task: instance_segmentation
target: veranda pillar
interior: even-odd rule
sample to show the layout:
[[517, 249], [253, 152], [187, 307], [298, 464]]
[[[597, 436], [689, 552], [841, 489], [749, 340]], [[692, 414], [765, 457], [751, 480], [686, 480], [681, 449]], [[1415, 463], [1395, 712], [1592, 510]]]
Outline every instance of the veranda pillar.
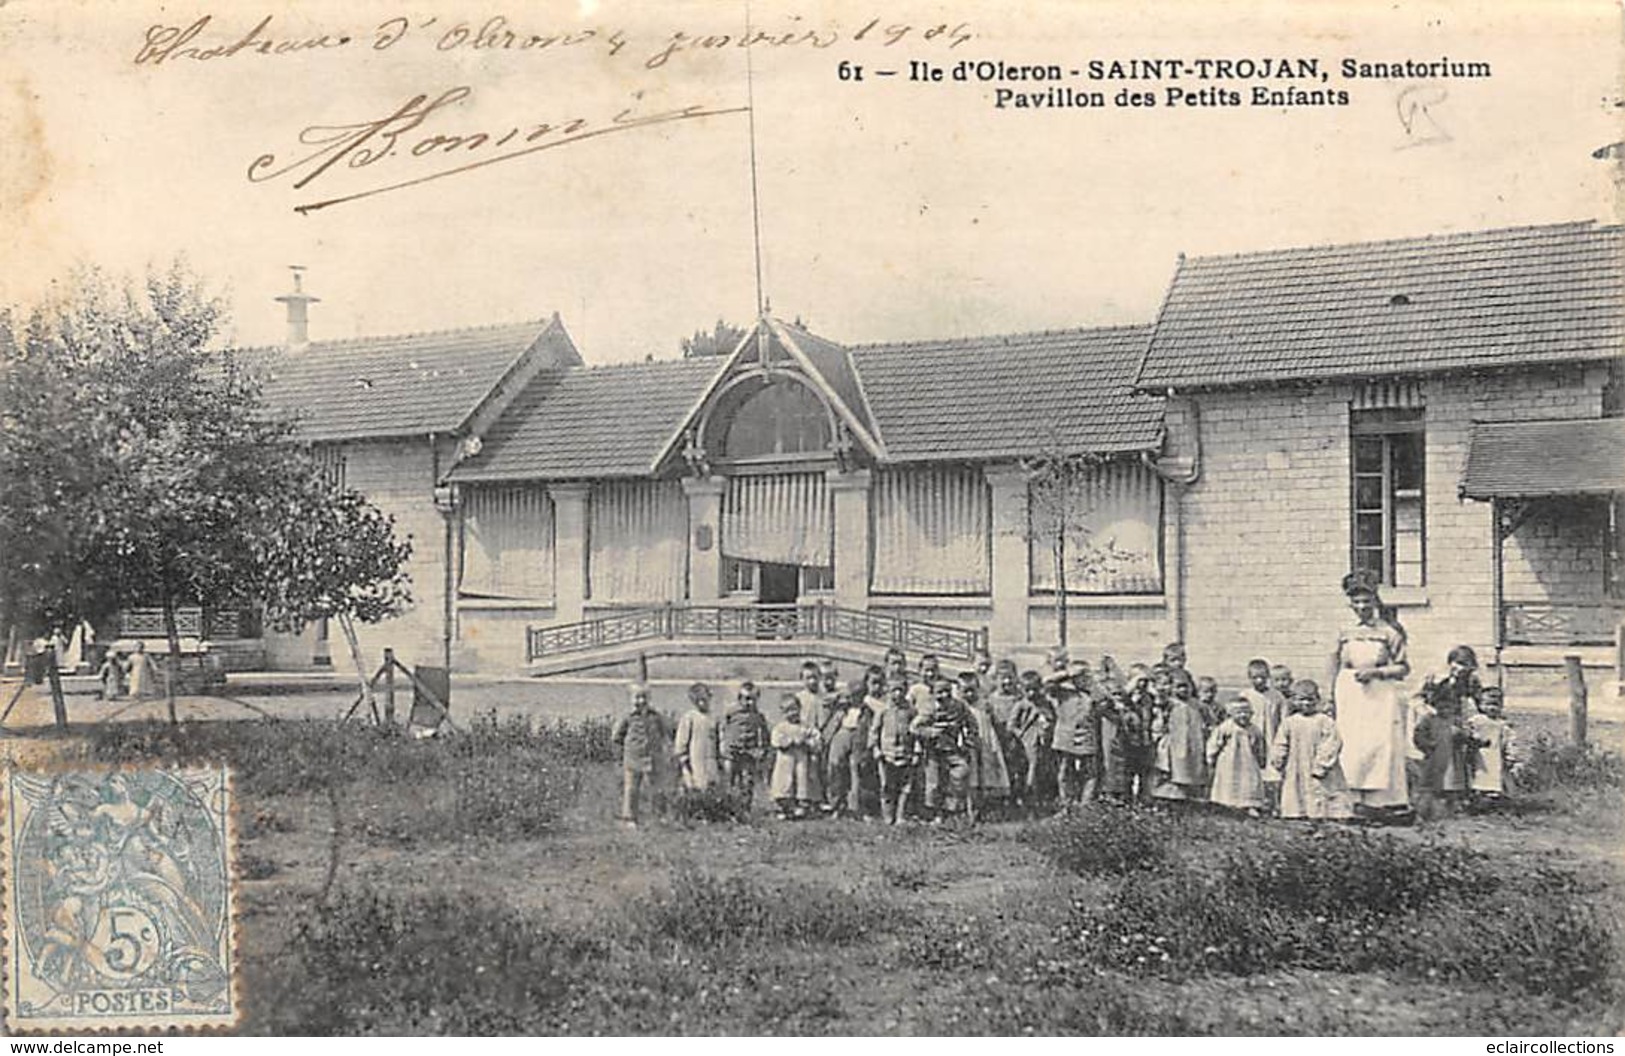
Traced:
[[870, 551], [870, 527], [869, 504], [872, 474], [866, 470], [846, 472], [831, 469], [825, 477], [833, 508], [834, 534], [834, 591], [836, 604], [844, 608], [867, 610], [869, 595]]
[[1028, 618], [1029, 591], [1028, 508], [1027, 476], [1019, 466], [985, 466], [984, 474], [990, 489], [991, 511], [991, 592], [992, 614], [989, 632], [993, 652], [997, 655], [1027, 644], [1029, 635]]
[[721, 596], [721, 568], [720, 535], [722, 504], [728, 481], [722, 477], [693, 477], [683, 479], [682, 484], [688, 499], [689, 519], [688, 544], [688, 597], [694, 604], [714, 604]]
[[555, 588], [556, 618], [561, 624], [583, 620], [588, 584], [588, 536], [587, 505], [590, 487], [582, 482], [549, 486], [548, 491], [554, 505], [556, 577]]

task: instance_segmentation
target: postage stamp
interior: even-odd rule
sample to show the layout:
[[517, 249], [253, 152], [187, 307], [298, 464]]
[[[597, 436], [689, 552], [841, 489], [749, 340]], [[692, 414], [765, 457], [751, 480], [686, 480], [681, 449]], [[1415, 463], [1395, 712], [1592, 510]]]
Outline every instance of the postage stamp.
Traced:
[[223, 767], [186, 769], [66, 769], [32, 772], [14, 769], [5, 773], [3, 859], [6, 1023], [12, 1032], [230, 1027], [240, 1014], [234, 976], [237, 957], [231, 862], [234, 851], [229, 770]]

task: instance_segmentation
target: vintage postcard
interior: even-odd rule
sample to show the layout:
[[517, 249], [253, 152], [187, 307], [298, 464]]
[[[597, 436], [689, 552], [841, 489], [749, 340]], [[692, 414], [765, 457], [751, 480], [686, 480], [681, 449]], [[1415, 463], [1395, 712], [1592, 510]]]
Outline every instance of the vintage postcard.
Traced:
[[230, 788], [228, 771], [147, 769], [27, 771], [13, 768], [5, 774], [4, 884], [7, 1023], [15, 1031], [93, 1032], [102, 1030], [231, 1027], [238, 1021]]
[[[8, 780], [7, 1017], [18, 1030], [219, 1024], [270, 1035], [667, 1034], [1613, 1034], [1624, 1028], [1625, 710], [1625, 23], [1617, 0], [1380, 3], [874, 0], [355, 0], [0, 0], [0, 640], [0, 756], [138, 762], [128, 771], [16, 770]], [[243, 833], [233, 876], [224, 773], [183, 769], [200, 758], [232, 767]]]

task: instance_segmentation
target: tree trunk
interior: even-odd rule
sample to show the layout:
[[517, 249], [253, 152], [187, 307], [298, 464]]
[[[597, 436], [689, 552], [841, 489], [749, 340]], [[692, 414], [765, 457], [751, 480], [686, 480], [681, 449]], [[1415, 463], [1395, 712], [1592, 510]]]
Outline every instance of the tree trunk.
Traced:
[[378, 715], [373, 688], [364, 668], [359, 642], [351, 615], [347, 613], [338, 613], [336, 618], [345, 636], [356, 673], [359, 681], [362, 700], [370, 715]]
[[1065, 535], [1066, 525], [1063, 517], [1058, 524], [1053, 552], [1055, 567], [1055, 614], [1057, 626], [1057, 644], [1063, 650], [1068, 648], [1068, 619], [1067, 586], [1065, 573], [1066, 553]]
[[47, 661], [45, 673], [53, 709], [54, 721], [57, 728], [64, 730], [68, 727], [68, 718], [59, 669], [56, 660], [56, 651], [53, 645], [46, 655]]
[[162, 609], [168, 646], [168, 655], [166, 659], [166, 684], [165, 689], [168, 717], [171, 725], [178, 725], [176, 694], [179, 675], [180, 649], [175, 600], [165, 597]]

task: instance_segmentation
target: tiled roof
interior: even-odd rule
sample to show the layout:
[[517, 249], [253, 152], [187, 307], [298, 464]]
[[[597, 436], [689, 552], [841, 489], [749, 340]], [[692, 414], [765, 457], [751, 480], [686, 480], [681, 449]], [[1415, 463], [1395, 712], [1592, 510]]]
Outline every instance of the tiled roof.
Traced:
[[313, 441], [375, 438], [451, 431], [461, 426], [519, 358], [536, 343], [555, 321], [536, 321], [405, 335], [313, 342], [303, 350], [251, 349], [238, 353], [264, 373], [264, 396], [271, 405], [291, 412], [299, 422], [300, 437]]
[[1163, 399], [1131, 392], [1133, 373], [1149, 333], [1146, 326], [1070, 330], [963, 339], [855, 346], [850, 350], [873, 413], [879, 423], [887, 459], [892, 462], [970, 460], [1023, 457], [1058, 448], [1070, 453], [1135, 451], [1156, 448], [1161, 436]]
[[1461, 484], [1461, 494], [1472, 498], [1519, 497], [1625, 492], [1625, 418], [1611, 418], [1507, 423], [1484, 423], [1473, 426], [1468, 457]]
[[1620, 355], [1625, 333], [1625, 267], [1620, 227], [1579, 222], [1397, 240], [1189, 259], [1180, 263], [1138, 374], [1138, 385], [1153, 391], [1339, 377], [1367, 377], [1598, 359]]
[[780, 324], [822, 377], [863, 427], [873, 436], [877, 431], [874, 418], [856, 374], [848, 348], [792, 324]]
[[[1130, 393], [1128, 381], [1149, 329], [1139, 326], [845, 348], [817, 337], [818, 356], [848, 355], [857, 372], [848, 381], [880, 427], [887, 462], [983, 460], [1038, 454], [1054, 448], [1104, 453], [1153, 449], [1160, 440], [1163, 399]], [[522, 391], [483, 438], [482, 452], [460, 464], [451, 475], [459, 480], [583, 479], [651, 474], [671, 438], [728, 366], [721, 356], [597, 367], [544, 370]], [[803, 330], [791, 333], [802, 348]]]
[[588, 368], [545, 369], [518, 395], [484, 437], [480, 454], [460, 464], [451, 475], [459, 480], [567, 479], [649, 475], [669, 439], [726, 363], [725, 357], [700, 357]]

